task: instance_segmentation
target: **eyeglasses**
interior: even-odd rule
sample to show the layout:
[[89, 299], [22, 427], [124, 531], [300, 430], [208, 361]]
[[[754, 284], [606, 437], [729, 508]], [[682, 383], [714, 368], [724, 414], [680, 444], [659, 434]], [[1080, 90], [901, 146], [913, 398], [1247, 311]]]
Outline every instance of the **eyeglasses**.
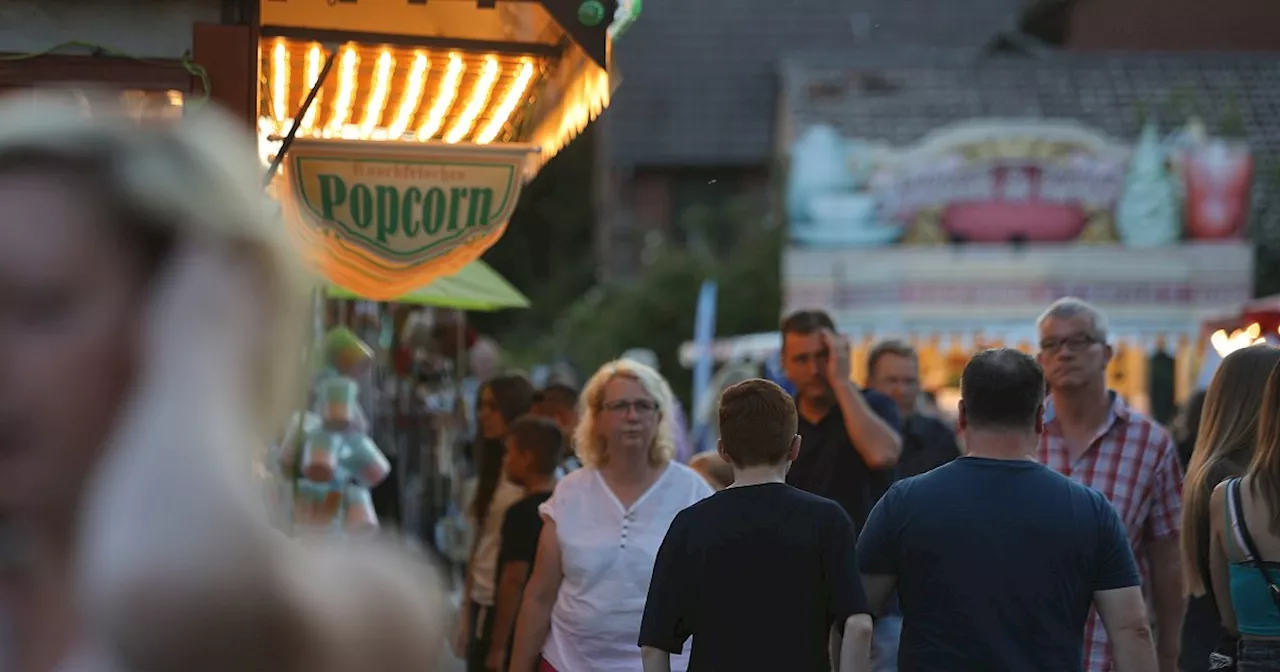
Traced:
[[629, 411], [633, 410], [638, 417], [643, 417], [651, 415], [657, 412], [659, 407], [657, 403], [651, 400], [618, 400], [602, 403], [602, 410], [620, 415], [626, 415]]
[[1045, 352], [1053, 352], [1065, 346], [1069, 352], [1081, 352], [1093, 345], [1101, 342], [1101, 340], [1089, 334], [1077, 334], [1072, 336], [1060, 339], [1048, 339], [1041, 341], [1040, 346], [1041, 350]]

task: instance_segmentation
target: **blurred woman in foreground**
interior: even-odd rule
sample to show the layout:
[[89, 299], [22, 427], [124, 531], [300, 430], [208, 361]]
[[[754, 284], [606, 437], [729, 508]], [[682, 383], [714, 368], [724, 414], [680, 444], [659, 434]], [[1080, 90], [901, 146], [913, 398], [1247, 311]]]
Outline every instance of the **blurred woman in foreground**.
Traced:
[[0, 374], [0, 527], [0, 668], [21, 672], [430, 670], [442, 641], [441, 592], [434, 574], [393, 546], [370, 542], [342, 548], [302, 548], [271, 528], [250, 483], [250, 452], [284, 425], [298, 377], [302, 286], [279, 222], [272, 220], [260, 187], [261, 168], [246, 132], [220, 115], [204, 112], [175, 125], [142, 125], [115, 113], [86, 117], [81, 106], [24, 97], [0, 101]]
[[1187, 614], [1184, 622], [1181, 664], [1184, 670], [1210, 670], [1210, 655], [1234, 657], [1235, 637], [1223, 629], [1210, 576], [1211, 525], [1210, 498], [1216, 486], [1225, 480], [1243, 473], [1254, 453], [1267, 379], [1280, 360], [1280, 349], [1259, 345], [1238, 350], [1228, 355], [1219, 366], [1205, 395], [1199, 418], [1186, 418], [1186, 425], [1198, 427], [1195, 445], [1184, 481], [1183, 493], [1184, 505], [1181, 539], [1183, 550], [1184, 580], [1189, 598]]
[[[630, 360], [619, 360], [604, 365], [586, 384], [575, 443], [585, 466], [565, 476], [539, 511], [545, 522], [539, 537], [537, 555], [517, 620], [510, 671], [527, 672], [535, 667], [541, 672], [638, 672], [643, 668], [637, 639], [656, 553], [676, 513], [713, 493], [698, 472], [673, 461], [675, 445], [672, 417], [673, 398], [667, 382], [652, 368]], [[688, 655], [672, 659], [672, 670], [684, 672]]]

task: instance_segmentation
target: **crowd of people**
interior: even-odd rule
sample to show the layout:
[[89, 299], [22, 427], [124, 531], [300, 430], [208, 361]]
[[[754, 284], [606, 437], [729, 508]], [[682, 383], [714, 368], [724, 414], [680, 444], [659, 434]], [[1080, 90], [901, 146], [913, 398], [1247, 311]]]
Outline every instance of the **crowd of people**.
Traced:
[[[678, 405], [667, 382], [651, 366], [626, 358], [602, 365], [580, 392], [560, 385], [536, 390], [523, 375], [499, 375], [479, 385], [478, 478], [467, 508], [476, 529], [454, 641], [472, 670], [590, 672], [692, 670], [1079, 670], [1280, 670], [1280, 349], [1258, 344], [1225, 357], [1204, 394], [1173, 427], [1181, 442], [1106, 387], [1111, 352], [1106, 316], [1085, 302], [1063, 298], [1041, 315], [1037, 355], [999, 348], [974, 355], [962, 374], [957, 436], [918, 406], [918, 359], [903, 343], [885, 342], [872, 352], [868, 390], [851, 382], [850, 348], [823, 311], [795, 312], [782, 325], [782, 362], [795, 394], [759, 378], [738, 383], [720, 395], [717, 463], [703, 454], [686, 467]], [[391, 540], [295, 540], [273, 528], [246, 480], [252, 458], [289, 415], [305, 293], [294, 254], [261, 198], [253, 148], [231, 122], [205, 112], [172, 126], [145, 127], [109, 115], [86, 117], [77, 102], [28, 98], [0, 101], [0, 211], [27, 226], [1, 227], [0, 425], [8, 431], [0, 459], [0, 666], [20, 672], [423, 670], [435, 664], [446, 630], [443, 586], [423, 559]]]
[[[506, 487], [478, 489], [481, 494], [524, 484], [524, 496], [491, 497], [487, 515], [504, 515], [502, 524], [483, 520], [470, 564], [468, 586], [500, 586], [497, 591], [472, 591], [456, 644], [474, 670], [953, 670], [1280, 670], [1280, 564], [1280, 449], [1280, 349], [1256, 345], [1226, 357], [1208, 390], [1192, 399], [1170, 432], [1106, 388], [1106, 369], [1112, 354], [1105, 315], [1086, 302], [1068, 297], [1049, 306], [1038, 321], [1039, 349], [1035, 357], [1007, 348], [975, 354], [964, 371], [955, 427], [922, 406], [918, 357], [904, 341], [886, 340], [870, 350], [866, 390], [852, 383], [850, 349], [824, 311], [791, 313], [782, 323], [782, 363], [795, 395], [758, 378], [730, 386], [720, 397], [718, 450], [693, 456], [687, 468], [674, 458], [673, 393], [656, 370], [626, 359], [608, 363], [593, 376], [575, 405], [571, 389], [521, 392], [526, 406], [503, 406], [495, 384], [481, 388], [486, 441], [506, 436]], [[537, 441], [521, 426], [545, 428]], [[566, 467], [560, 450], [581, 460]], [[554, 396], [562, 405], [531, 402]]]

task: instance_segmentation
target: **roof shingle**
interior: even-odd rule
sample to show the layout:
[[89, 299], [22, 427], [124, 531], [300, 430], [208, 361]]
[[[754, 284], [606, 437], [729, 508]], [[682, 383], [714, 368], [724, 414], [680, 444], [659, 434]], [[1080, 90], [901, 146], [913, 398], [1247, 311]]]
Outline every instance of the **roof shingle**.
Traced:
[[906, 42], [974, 50], [1011, 25], [1024, 0], [733, 0], [667, 0], [647, 3], [639, 21], [615, 46], [614, 58], [623, 80], [610, 106], [610, 137], [614, 163], [626, 166], [689, 166], [762, 165], [772, 157], [778, 93], [777, 64], [784, 55], [806, 49], [845, 50], [852, 48], [873, 50]]

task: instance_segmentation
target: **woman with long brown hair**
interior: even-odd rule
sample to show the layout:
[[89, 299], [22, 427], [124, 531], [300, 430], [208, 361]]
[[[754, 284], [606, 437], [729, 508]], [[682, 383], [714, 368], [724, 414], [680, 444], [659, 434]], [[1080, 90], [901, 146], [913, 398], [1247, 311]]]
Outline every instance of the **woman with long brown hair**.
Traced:
[[1210, 499], [1215, 487], [1226, 479], [1242, 474], [1248, 466], [1256, 445], [1265, 388], [1272, 371], [1280, 361], [1280, 349], [1259, 345], [1235, 351], [1223, 359], [1206, 393], [1199, 421], [1199, 429], [1183, 487], [1184, 511], [1181, 537], [1185, 583], [1190, 602], [1183, 637], [1183, 670], [1210, 669], [1209, 655], [1234, 657], [1234, 637], [1222, 629], [1211, 579], [1211, 522]]
[[1244, 476], [1230, 479], [1215, 488], [1210, 503], [1211, 534], [1210, 569], [1214, 594], [1226, 629], [1240, 637], [1235, 662], [1240, 672], [1254, 672], [1280, 669], [1280, 366], [1271, 371], [1262, 400], [1257, 446]]
[[505, 437], [510, 423], [531, 410], [535, 391], [528, 379], [521, 375], [498, 375], [479, 386], [476, 404], [477, 434], [473, 447], [477, 473], [476, 484], [467, 513], [476, 535], [466, 567], [464, 606], [453, 645], [456, 654], [466, 659], [468, 668], [472, 672], [483, 671], [492, 633], [492, 614], [495, 598], [495, 576], [502, 524], [507, 508], [523, 496], [521, 489], [503, 477], [502, 470]]

